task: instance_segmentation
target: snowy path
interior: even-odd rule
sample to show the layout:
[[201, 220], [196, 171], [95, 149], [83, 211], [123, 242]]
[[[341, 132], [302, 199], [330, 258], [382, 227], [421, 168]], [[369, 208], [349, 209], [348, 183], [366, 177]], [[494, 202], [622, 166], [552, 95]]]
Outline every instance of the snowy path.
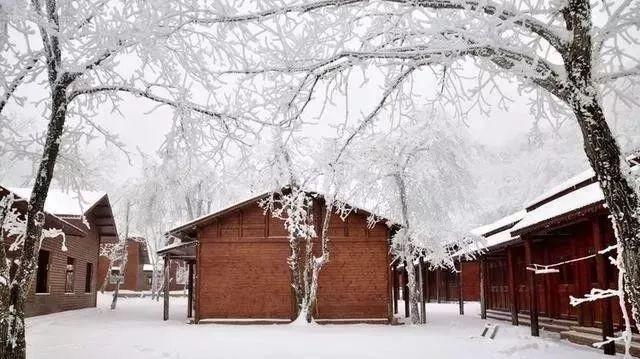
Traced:
[[545, 358], [574, 358], [579, 359], [604, 358], [599, 350], [574, 345], [551, 337], [533, 338], [529, 336], [527, 327], [513, 327], [508, 324], [502, 325], [494, 341], [470, 337], [479, 335], [485, 322], [478, 318], [478, 304], [466, 304], [467, 315], [459, 317], [456, 304], [432, 304], [428, 306], [429, 322], [426, 326], [346, 325], [315, 325], [307, 327], [284, 325], [223, 325], [205, 324], [197, 326], [184, 324], [186, 300], [172, 298], [172, 320], [164, 323], [161, 319], [162, 302], [153, 302], [149, 299], [121, 299], [115, 312], [108, 309], [108, 297], [101, 296], [98, 308], [60, 313], [28, 319], [28, 354], [31, 359], [73, 358], [94, 359], [161, 358], [275, 358], [281, 359], [316, 358], [414, 358]]

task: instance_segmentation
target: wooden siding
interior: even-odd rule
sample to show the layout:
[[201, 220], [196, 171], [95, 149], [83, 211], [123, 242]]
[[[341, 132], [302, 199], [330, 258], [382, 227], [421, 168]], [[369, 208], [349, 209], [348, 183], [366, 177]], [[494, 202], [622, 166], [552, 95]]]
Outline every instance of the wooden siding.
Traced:
[[[553, 273], [536, 275], [536, 284], [539, 312], [542, 316], [559, 319], [573, 320], [584, 326], [600, 326], [602, 321], [602, 302], [586, 303], [574, 308], [569, 303], [569, 296], [581, 297], [592, 288], [598, 288], [595, 257], [581, 261], [560, 266], [559, 273]], [[605, 246], [615, 244], [612, 226], [604, 214], [583, 219], [583, 221], [544, 233], [544, 237], [536, 236], [532, 246], [533, 261], [538, 264], [551, 264], [594, 254], [593, 225], [596, 220], [603, 229]], [[487, 309], [510, 311], [511, 301], [506, 274], [508, 270], [506, 251], [502, 249], [493, 251], [486, 256], [488, 284]], [[530, 289], [527, 283], [527, 272], [523, 245], [517, 244], [513, 246], [515, 281], [518, 309], [519, 313], [529, 313], [529, 303]], [[614, 289], [618, 287], [615, 269], [607, 263], [609, 274], [609, 288]], [[618, 327], [622, 326], [621, 312], [615, 302], [613, 306], [613, 322]], [[611, 257], [616, 253], [610, 253]]]
[[[31, 286], [25, 310], [27, 316], [41, 315], [68, 310], [95, 307], [96, 301], [97, 275], [99, 239], [94, 226], [92, 225], [86, 236], [79, 236], [67, 235], [66, 240], [67, 252], [62, 252], [62, 240], [58, 238], [44, 240], [41, 249], [50, 251], [48, 278], [48, 293], [35, 293], [35, 275], [34, 282]], [[74, 283], [72, 293], [65, 293], [66, 266], [68, 257], [75, 258]], [[87, 263], [92, 263], [93, 271], [91, 281], [91, 291], [85, 294], [85, 279]], [[88, 215], [89, 224], [94, 220]]]
[[[290, 271], [287, 262], [290, 252], [287, 235], [281, 220], [265, 215], [255, 202], [219, 217], [197, 229], [199, 245], [196, 266], [196, 320], [221, 318], [290, 319], [295, 318], [295, 303]], [[388, 234], [386, 226], [380, 224], [371, 229], [367, 228], [363, 214], [352, 213], [345, 222], [334, 216], [330, 227], [331, 235], [331, 260], [320, 274], [316, 318], [336, 319], [387, 318], [390, 303], [388, 270], [389, 264], [387, 240]]]

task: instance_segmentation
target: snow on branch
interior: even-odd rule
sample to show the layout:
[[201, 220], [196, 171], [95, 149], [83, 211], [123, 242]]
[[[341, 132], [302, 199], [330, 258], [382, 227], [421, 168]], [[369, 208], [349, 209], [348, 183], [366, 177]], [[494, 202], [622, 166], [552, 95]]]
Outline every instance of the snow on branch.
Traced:
[[570, 303], [572, 306], [576, 306], [586, 302], [590, 302], [602, 299], [605, 299], [620, 296], [620, 290], [608, 289], [602, 289], [592, 288], [590, 293], [585, 294], [584, 298], [578, 298], [570, 295]]

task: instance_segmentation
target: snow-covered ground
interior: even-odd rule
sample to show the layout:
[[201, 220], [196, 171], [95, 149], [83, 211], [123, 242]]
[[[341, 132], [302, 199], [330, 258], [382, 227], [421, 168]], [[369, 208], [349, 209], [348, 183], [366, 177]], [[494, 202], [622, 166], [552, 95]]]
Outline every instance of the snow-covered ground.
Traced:
[[182, 298], [171, 298], [171, 320], [162, 322], [162, 302], [155, 302], [147, 298], [121, 298], [115, 311], [108, 310], [110, 296], [100, 294], [98, 308], [78, 310], [31, 318], [27, 322], [28, 354], [30, 358], [104, 359], [147, 358], [333, 358], [452, 358], [565, 358], [586, 359], [603, 357], [600, 351], [562, 341], [551, 335], [535, 338], [528, 336], [529, 327], [515, 327], [503, 322], [494, 340], [478, 338], [485, 322], [478, 317], [479, 307], [477, 303], [467, 303], [465, 316], [458, 316], [456, 304], [428, 304], [428, 322], [426, 326], [350, 325], [322, 325], [302, 326], [280, 325], [223, 325], [213, 324], [191, 325], [185, 324], [186, 300]]

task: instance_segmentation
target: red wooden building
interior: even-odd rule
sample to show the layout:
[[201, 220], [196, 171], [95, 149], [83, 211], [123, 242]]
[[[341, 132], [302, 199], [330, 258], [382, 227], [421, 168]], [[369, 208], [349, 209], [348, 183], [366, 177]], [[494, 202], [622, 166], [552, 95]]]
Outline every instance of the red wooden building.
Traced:
[[[619, 329], [623, 326], [617, 298], [582, 304], [573, 308], [570, 304], [570, 296], [583, 297], [591, 288], [612, 289], [617, 288], [617, 271], [599, 251], [615, 243], [614, 233], [601, 189], [592, 171], [585, 171], [529, 203], [525, 210], [501, 220], [495, 225], [479, 234], [486, 238], [487, 251], [481, 258], [481, 269], [482, 315], [489, 318], [510, 320], [514, 325], [523, 324], [530, 325], [532, 335], [538, 336], [540, 327], [561, 333], [562, 337], [578, 343], [594, 343], [614, 334], [614, 330]], [[615, 354], [614, 345], [605, 345], [605, 354]], [[606, 256], [615, 256], [614, 252]]]
[[[100, 242], [118, 237], [109, 198], [105, 193], [82, 191], [80, 200], [78, 194], [51, 190], [45, 204], [46, 217], [45, 228], [58, 228], [63, 230], [66, 236], [66, 251], [62, 251], [62, 238], [44, 240], [39, 252], [37, 272], [30, 289], [26, 305], [26, 315], [31, 316], [51, 313], [96, 306], [97, 271]], [[0, 198], [12, 192], [21, 199], [15, 205], [19, 212], [24, 213], [30, 193], [30, 189], [0, 187]]]
[[[120, 260], [116, 260], [113, 264], [106, 256], [100, 256], [98, 268], [98, 277], [100, 286], [104, 285], [106, 291], [114, 291], [116, 286], [118, 277], [122, 275], [120, 286], [120, 290], [139, 292], [147, 291], [151, 290], [153, 271], [153, 267], [147, 246], [143, 238], [136, 237], [128, 239], [127, 248], [127, 261], [124, 267], [124, 273], [122, 273], [122, 264]], [[184, 264], [180, 261], [173, 261], [170, 266], [170, 271], [169, 290], [173, 291], [184, 290], [186, 285], [186, 276], [182, 276], [179, 267]]]
[[[291, 284], [291, 276], [287, 261], [290, 254], [288, 235], [281, 220], [273, 217], [258, 206], [258, 201], [265, 198], [266, 194], [200, 218], [170, 231], [171, 235], [182, 239], [183, 243], [170, 246], [159, 251], [164, 258], [181, 259], [189, 263], [189, 317], [194, 310], [193, 317], [196, 323], [206, 320], [242, 320], [274, 322], [288, 322], [295, 319], [297, 310]], [[330, 223], [331, 259], [320, 274], [318, 294], [314, 317], [318, 321], [359, 321], [387, 323], [392, 317], [390, 286], [389, 228], [381, 222], [370, 228], [367, 223], [368, 212], [356, 209], [344, 221], [334, 215]], [[321, 197], [316, 197], [314, 207], [318, 209], [323, 208]], [[168, 307], [168, 296], [164, 297]]]
[[[425, 303], [432, 302], [442, 303], [455, 301], [459, 303], [459, 313], [464, 315], [464, 301], [478, 301], [480, 297], [480, 266], [478, 260], [456, 260], [454, 268], [435, 268], [429, 269], [429, 265], [421, 260], [414, 264], [416, 272], [416, 284], [418, 288], [420, 303], [420, 313], [423, 323], [426, 319], [426, 310]], [[404, 265], [396, 261], [392, 263], [392, 290], [393, 314], [399, 313], [398, 304], [400, 300], [404, 301], [404, 316], [409, 317], [408, 276]]]

